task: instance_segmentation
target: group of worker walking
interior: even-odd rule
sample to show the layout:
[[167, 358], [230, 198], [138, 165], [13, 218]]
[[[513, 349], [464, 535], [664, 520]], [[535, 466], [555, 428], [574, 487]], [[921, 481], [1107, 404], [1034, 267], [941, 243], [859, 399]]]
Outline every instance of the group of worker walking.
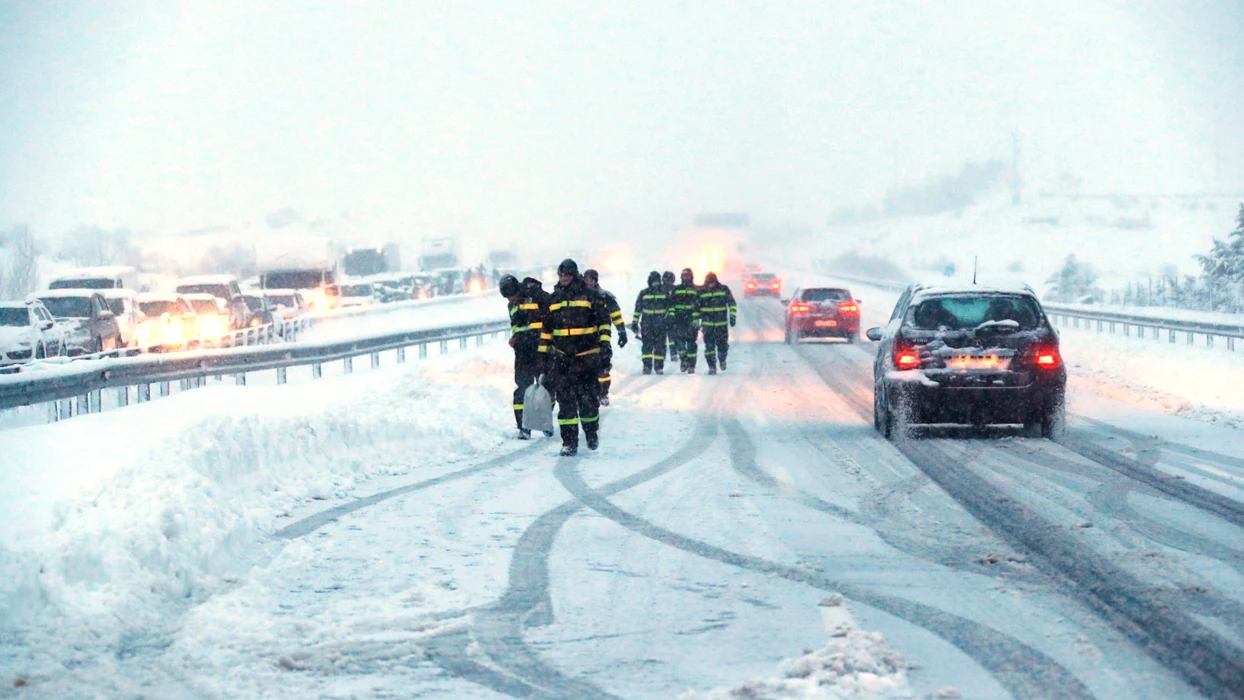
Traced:
[[[557, 267], [558, 281], [552, 292], [546, 292], [539, 280], [529, 277], [520, 282], [510, 274], [501, 278], [499, 289], [508, 302], [512, 331], [510, 343], [515, 352], [514, 413], [521, 439], [530, 439], [530, 431], [522, 427], [526, 390], [543, 376], [545, 386], [556, 402], [563, 456], [577, 455], [580, 428], [591, 451], [599, 446], [599, 408], [609, 404], [613, 334], [616, 328], [618, 348], [627, 346], [628, 337], [622, 311], [614, 295], [600, 287], [597, 271], [589, 269], [580, 275], [576, 262], [568, 258]], [[647, 287], [637, 296], [631, 330], [640, 339], [644, 374], [663, 374], [666, 355], [679, 361], [681, 371], [694, 375], [698, 358], [698, 337], [703, 330], [706, 362], [711, 375], [726, 370], [730, 327], [736, 324], [737, 306], [728, 287], [720, 283], [715, 273], [708, 273], [702, 286], [696, 286], [692, 270], [684, 269], [676, 286], [673, 273], [650, 272]]]

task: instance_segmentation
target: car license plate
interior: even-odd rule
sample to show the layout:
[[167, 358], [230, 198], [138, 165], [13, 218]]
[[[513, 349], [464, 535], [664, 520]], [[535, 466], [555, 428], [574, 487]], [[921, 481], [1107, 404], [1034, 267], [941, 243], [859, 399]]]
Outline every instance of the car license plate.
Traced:
[[836, 327], [837, 323], [836, 320], [818, 320], [814, 323], [816, 327]]
[[1001, 359], [999, 355], [995, 354], [975, 354], [973, 355], [960, 355], [952, 357], [947, 360], [947, 366], [954, 369], [966, 370], [975, 369], [998, 369], [1001, 365]]

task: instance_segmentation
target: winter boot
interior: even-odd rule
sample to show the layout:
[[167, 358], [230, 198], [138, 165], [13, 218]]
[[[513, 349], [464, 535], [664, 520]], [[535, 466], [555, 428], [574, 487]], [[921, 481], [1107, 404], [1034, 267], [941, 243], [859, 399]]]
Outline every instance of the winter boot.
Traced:
[[727, 361], [725, 357], [722, 357], [719, 362], [720, 366], [720, 370], [724, 372], [727, 368]]
[[543, 433], [546, 438], [550, 438], [554, 436], [554, 431], [550, 430], [545, 430], [547, 431], [543, 431]]
[[715, 366], [710, 366], [708, 369], [708, 374], [711, 375], [715, 375], [717, 374], [717, 370]]
[[610, 406], [610, 401], [608, 395], [601, 395], [599, 398], [599, 404], [604, 407]]
[[519, 429], [518, 440], [529, 440], [531, 437], [531, 432], [529, 429], [521, 428]]
[[691, 366], [689, 366], [685, 370], [687, 374], [692, 375], [696, 374], [695, 373], [695, 368]]
[[589, 450], [594, 450], [598, 449], [599, 444], [599, 440], [598, 433], [593, 432], [586, 435], [586, 443]]
[[658, 375], [662, 375], [663, 377], [664, 373], [663, 368], [660, 368], [656, 370], [656, 374]]
[[563, 445], [563, 446], [560, 452], [560, 456], [565, 457], [572, 457], [577, 455], [577, 445]]
[[[649, 375], [653, 373], [653, 369], [649, 366], [645, 366], [643, 369], [642, 373], [645, 375]], [[659, 375], [662, 372], [659, 370], [656, 371]]]

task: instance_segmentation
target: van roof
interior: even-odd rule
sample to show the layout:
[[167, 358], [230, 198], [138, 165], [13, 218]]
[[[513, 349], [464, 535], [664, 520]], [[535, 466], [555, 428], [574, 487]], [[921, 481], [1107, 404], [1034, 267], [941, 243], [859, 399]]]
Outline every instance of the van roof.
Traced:
[[137, 273], [136, 268], [129, 266], [99, 266], [95, 267], [87, 267], [71, 270], [57, 277], [56, 280], [72, 280], [98, 278], [104, 277], [111, 278], [127, 275], [132, 275]]
[[224, 274], [212, 274], [210, 275], [201, 275], [186, 277], [179, 280], [176, 286], [180, 286], [201, 284], [230, 284], [238, 281], [234, 275]]

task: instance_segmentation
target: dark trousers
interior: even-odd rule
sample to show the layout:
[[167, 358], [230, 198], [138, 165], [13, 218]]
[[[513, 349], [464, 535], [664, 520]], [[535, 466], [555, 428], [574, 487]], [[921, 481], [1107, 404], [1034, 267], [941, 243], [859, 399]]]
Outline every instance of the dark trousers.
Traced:
[[613, 351], [612, 346], [608, 344], [601, 344], [598, 363], [598, 382], [599, 396], [607, 397], [611, 386], [611, 375]]
[[694, 369], [697, 363], [698, 353], [698, 329], [691, 321], [681, 322], [677, 321], [672, 323], [670, 335], [674, 342], [682, 370]]
[[728, 326], [705, 326], [703, 330], [705, 350], [704, 354], [707, 365], [711, 369], [715, 369], [719, 360], [723, 362], [727, 359], [729, 347], [729, 331]]
[[527, 388], [531, 386], [542, 372], [543, 358], [539, 357], [531, 358], [516, 354], [514, 370], [514, 378], [516, 386], [513, 396], [513, 408], [517, 426], [521, 431], [524, 406], [524, 399]]
[[641, 329], [642, 333], [641, 349], [644, 372], [654, 369], [663, 371], [666, 354], [666, 342], [667, 336], [664, 324], [658, 321], [650, 321], [644, 323]]
[[553, 375], [558, 411], [558, 419], [563, 445], [577, 447], [580, 423], [586, 435], [593, 435], [598, 431], [599, 409], [598, 387], [599, 383], [599, 368], [598, 355], [563, 357], [555, 362]]

